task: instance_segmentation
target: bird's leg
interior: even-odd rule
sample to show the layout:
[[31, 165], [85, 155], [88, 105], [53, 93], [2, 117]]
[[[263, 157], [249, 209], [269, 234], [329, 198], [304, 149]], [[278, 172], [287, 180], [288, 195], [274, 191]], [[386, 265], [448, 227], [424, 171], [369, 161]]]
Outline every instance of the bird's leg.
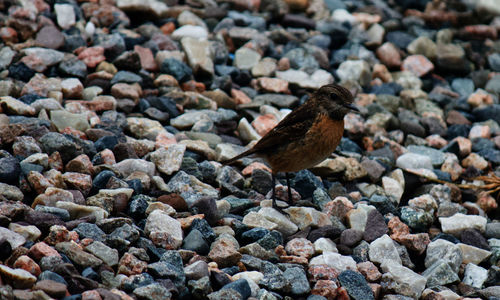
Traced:
[[290, 175], [287, 171], [285, 174], [286, 178], [286, 180], [288, 191], [288, 201], [290, 205], [292, 202], [292, 193], [290, 183]]
[[275, 188], [276, 182], [276, 178], [274, 173], [272, 173], [272, 207], [274, 208], [278, 208], [276, 202], [276, 193]]

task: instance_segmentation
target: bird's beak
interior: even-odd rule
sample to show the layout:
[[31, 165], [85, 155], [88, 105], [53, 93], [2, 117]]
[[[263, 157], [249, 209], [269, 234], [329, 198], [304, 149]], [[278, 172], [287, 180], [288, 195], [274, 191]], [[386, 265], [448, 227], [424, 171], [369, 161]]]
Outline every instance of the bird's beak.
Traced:
[[349, 109], [354, 111], [359, 112], [359, 110], [356, 106], [351, 103], [349, 104], [344, 104], [345, 107]]

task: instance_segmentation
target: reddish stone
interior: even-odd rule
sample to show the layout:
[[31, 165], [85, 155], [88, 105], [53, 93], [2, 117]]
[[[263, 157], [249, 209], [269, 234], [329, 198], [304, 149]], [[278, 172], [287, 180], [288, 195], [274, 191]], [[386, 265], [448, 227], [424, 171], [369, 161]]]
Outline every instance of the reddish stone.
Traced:
[[258, 87], [259, 85], [260, 89], [266, 92], [279, 93], [287, 93], [288, 91], [288, 82], [284, 80], [276, 78], [262, 77], [261, 77], [257, 79]]
[[79, 130], [75, 129], [71, 127], [66, 127], [59, 132], [63, 134], [68, 134], [81, 139], [85, 139], [86, 140], [87, 138], [85, 133]]
[[155, 61], [154, 56], [151, 50], [151, 49], [137, 45], [134, 46], [134, 51], [139, 55], [141, 66], [144, 69], [150, 71], [157, 71], [158, 67]]
[[67, 172], [63, 174], [64, 183], [65, 182], [68, 186], [69, 188], [76, 189], [82, 192], [83, 195], [87, 195], [90, 190], [92, 186], [92, 179], [90, 175], [72, 172]]
[[102, 298], [97, 290], [89, 290], [91, 291], [86, 291], [82, 293], [82, 300], [102, 300]]
[[292, 255], [299, 256], [303, 257], [308, 259], [312, 257], [315, 251], [312, 242], [304, 238], [294, 238], [287, 243], [285, 249], [287, 253]]
[[432, 71], [433, 71], [434, 67], [434, 66], [425, 56], [421, 55], [410, 55], [404, 60], [401, 69], [404, 71], [409, 71], [416, 75], [416, 76], [421, 77], [427, 74]]
[[392, 43], [386, 42], [378, 48], [377, 48], [376, 52], [376, 56], [380, 59], [381, 62], [389, 68], [399, 68], [401, 64], [401, 57], [398, 49]]
[[471, 105], [473, 108], [478, 107], [488, 106], [493, 104], [494, 102], [493, 98], [490, 94], [483, 91], [479, 91], [470, 95], [467, 100], [467, 103]]
[[141, 274], [146, 268], [147, 267], [147, 263], [143, 261], [140, 260], [133, 255], [129, 253], [125, 253], [122, 257], [119, 262], [118, 272], [119, 274], [123, 274], [128, 276]]
[[171, 194], [159, 196], [157, 200], [163, 203], [167, 204], [171, 206], [177, 211], [188, 211], [188, 207], [186, 202], [183, 197], [178, 194], [174, 193]]
[[494, 210], [498, 207], [498, 205], [495, 199], [489, 194], [485, 192], [480, 192], [478, 196], [478, 201], [477, 199], [476, 203], [481, 209], [487, 213], [488, 213]]
[[203, 83], [194, 81], [195, 80], [191, 80], [181, 84], [181, 88], [185, 91], [190, 91], [194, 92], [203, 93], [205, 90], [205, 86]]
[[179, 86], [178, 81], [171, 75], [165, 74], [161, 74], [156, 78], [154, 82], [155, 86], [160, 87], [160, 86], [173, 87]]
[[251, 103], [252, 101], [245, 93], [239, 90], [235, 89], [231, 89], [231, 97], [234, 98], [236, 104], [244, 104]]
[[339, 287], [337, 290], [337, 296], [336, 300], [350, 300], [350, 298], [348, 294], [346, 289], [343, 287]]
[[63, 189], [67, 188], [66, 187], [63, 177], [61, 172], [54, 169], [50, 169], [52, 170], [47, 171], [44, 173], [44, 177], [55, 187]]
[[259, 135], [263, 136], [266, 134], [278, 124], [278, 120], [277, 120], [276, 116], [275, 116], [271, 114], [264, 114], [266, 115], [261, 115], [254, 119], [251, 124]]
[[[319, 280], [314, 286], [310, 293], [313, 295], [317, 295], [322, 296], [329, 300], [341, 299], [339, 298], [341, 297], [337, 297], [338, 292], [337, 285], [335, 281], [329, 280]], [[349, 296], [346, 297], [348, 298], [341, 298], [344, 299], [350, 300]]]
[[462, 36], [467, 39], [479, 39], [477, 40], [489, 39], [496, 40], [498, 36], [496, 27], [491, 26], [487, 25], [483, 25], [477, 24], [479, 25], [473, 25], [465, 26], [459, 33], [460, 36]]
[[440, 135], [435, 134], [427, 137], [425, 139], [430, 147], [440, 149], [444, 147], [448, 144], [448, 141], [440, 136]]
[[49, 165], [50, 169], [53, 169], [58, 171], [62, 171], [63, 169], [64, 164], [61, 157], [59, 152], [58, 151], [54, 151], [49, 157]]
[[116, 99], [113, 98], [115, 97], [107, 96], [98, 96], [96, 97], [90, 101], [78, 100], [69, 100], [65, 101], [66, 104], [73, 103], [77, 103], [87, 108], [92, 111], [99, 112], [109, 110], [115, 110], [116, 108]]
[[272, 173], [272, 171], [269, 167], [262, 163], [258, 162], [253, 162], [242, 170], [242, 175], [244, 176], [248, 176], [252, 174], [255, 169], [259, 169], [267, 171], [270, 173]]
[[30, 185], [37, 193], [38, 194], [43, 194], [48, 187], [53, 187], [53, 186], [41, 173], [34, 171], [30, 171], [28, 174], [27, 179]]
[[16, 260], [13, 266], [15, 268], [19, 268], [27, 271], [33, 275], [38, 277], [40, 275], [41, 271], [41, 270], [38, 264], [32, 259], [28, 256], [26, 255], [22, 255]]
[[10, 27], [3, 27], [1, 28], [0, 29], [0, 38], [6, 43], [16, 43], [18, 42], [18, 38], [16, 30]]
[[169, 35], [174, 32], [176, 28], [174, 23], [172, 22], [168, 22], [166, 23], [160, 27], [160, 29], [164, 34]]
[[385, 65], [381, 64], [375, 64], [373, 68], [372, 74], [372, 78], [378, 78], [382, 80], [382, 82], [386, 83], [394, 81], [391, 74]]
[[280, 256], [280, 261], [283, 263], [299, 264], [305, 266], [307, 266], [309, 261], [308, 260], [307, 258], [299, 256], [289, 255], [282, 255], [284, 256]]
[[76, 232], [72, 231], [70, 232], [65, 226], [59, 225], [54, 225], [50, 227], [50, 231], [46, 238], [43, 241], [49, 245], [56, 245], [57, 243], [64, 242], [75, 241], [78, 239], [78, 235]]
[[94, 168], [92, 162], [91, 162], [89, 157], [85, 154], [81, 154], [67, 163], [65, 169], [68, 172], [85, 173], [83, 174], [93, 175], [94, 173]]
[[84, 62], [87, 66], [87, 67], [92, 68], [96, 67], [101, 62], [106, 60], [106, 58], [104, 55], [104, 48], [99, 46], [95, 46], [97, 47], [90, 47], [85, 49], [78, 54], [78, 59], [79, 59]]
[[327, 280], [334, 280], [338, 277], [339, 273], [334, 267], [324, 264], [319, 264], [315, 265], [311, 265], [308, 267], [308, 271], [307, 271], [312, 281]]
[[113, 152], [109, 149], [105, 149], [99, 153], [103, 164], [110, 165], [112, 165], [116, 163], [116, 160]]
[[277, 66], [277, 70], [281, 71], [285, 71], [291, 68], [290, 64], [290, 60], [286, 57], [283, 57], [278, 61]]
[[336, 197], [335, 199], [326, 203], [323, 212], [327, 213], [328, 215], [332, 215], [338, 217], [341, 221], [345, 220], [345, 218], [348, 212], [354, 208], [354, 207], [351, 201], [350, 201], [345, 197]]
[[43, 291], [48, 295], [57, 299], [60, 299], [66, 296], [67, 292], [67, 290], [66, 285], [52, 280], [44, 280], [37, 282], [33, 288], [33, 290], [41, 290]]
[[204, 214], [198, 214], [183, 218], [177, 218], [177, 219], [181, 224], [181, 228], [184, 230], [189, 229], [187, 228], [191, 227], [192, 222], [196, 219], [204, 219]]
[[56, 256], [60, 257], [60, 254], [53, 248], [44, 242], [39, 242], [35, 244], [29, 249], [28, 255], [38, 261], [43, 257], [54, 256]]
[[456, 141], [457, 142], [459, 146], [459, 150], [460, 156], [466, 156], [470, 154], [472, 150], [472, 142], [468, 139], [464, 137], [458, 136], [460, 137], [457, 137], [450, 142], [452, 142]]
[[415, 251], [419, 253], [423, 253], [430, 242], [429, 235], [426, 233], [410, 234], [410, 230], [408, 226], [404, 223], [397, 217], [393, 217], [388, 223], [388, 227], [391, 233], [390, 237], [394, 240], [400, 243], [409, 249]]
[[382, 275], [378, 269], [372, 262], [368, 261], [366, 262], [358, 263], [357, 266], [358, 271], [368, 280], [366, 281], [372, 282], [377, 281]]
[[382, 286], [380, 284], [374, 283], [369, 283], [370, 288], [371, 288], [374, 295], [375, 299], [379, 299], [379, 297], [382, 291]]

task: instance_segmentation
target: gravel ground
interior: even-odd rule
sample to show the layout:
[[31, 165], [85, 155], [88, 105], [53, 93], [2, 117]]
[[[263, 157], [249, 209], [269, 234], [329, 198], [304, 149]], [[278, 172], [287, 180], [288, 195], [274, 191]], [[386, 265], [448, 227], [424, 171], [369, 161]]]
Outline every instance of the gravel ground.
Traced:
[[[263, 300], [296, 299], [394, 299], [500, 299], [500, 210], [497, 202], [500, 177], [500, 1], [353, 0], [0, 0], [0, 299], [258, 299]], [[292, 199], [288, 199], [284, 175], [280, 174], [276, 192], [281, 205], [288, 205], [283, 214], [271, 207], [271, 170], [259, 158], [247, 157], [228, 167], [218, 163], [248, 149], [292, 110], [305, 102], [316, 88], [335, 82], [351, 90], [360, 113], [345, 116], [345, 134], [335, 153], [314, 168], [292, 174]]]

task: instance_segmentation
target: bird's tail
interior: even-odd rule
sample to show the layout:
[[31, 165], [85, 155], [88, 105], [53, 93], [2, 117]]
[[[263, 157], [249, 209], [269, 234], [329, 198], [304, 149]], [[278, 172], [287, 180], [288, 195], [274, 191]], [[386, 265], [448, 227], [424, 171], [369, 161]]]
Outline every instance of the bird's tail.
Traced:
[[229, 165], [233, 163], [239, 159], [252, 154], [256, 152], [254, 149], [250, 149], [230, 159], [222, 161], [220, 162], [224, 165]]

